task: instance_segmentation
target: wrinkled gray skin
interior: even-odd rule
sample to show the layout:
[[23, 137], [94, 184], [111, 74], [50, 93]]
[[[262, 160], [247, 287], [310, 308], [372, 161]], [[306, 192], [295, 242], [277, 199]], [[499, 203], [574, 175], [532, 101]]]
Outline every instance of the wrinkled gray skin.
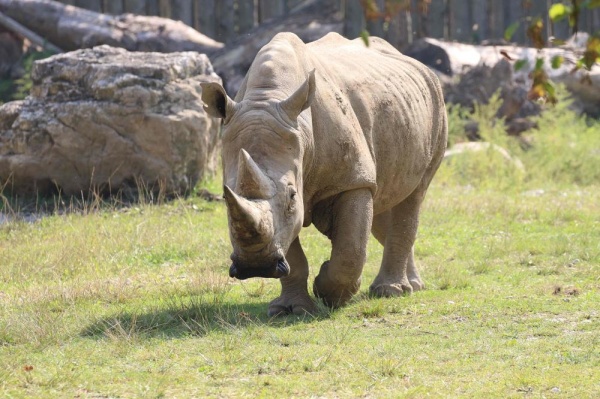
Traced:
[[359, 289], [370, 231], [385, 248], [380, 270], [369, 291], [376, 296], [395, 296], [422, 289], [424, 285], [415, 266], [413, 248], [418, 225], [419, 210], [429, 184], [443, 158], [447, 137], [447, 122], [441, 88], [436, 76], [420, 63], [402, 55], [385, 41], [371, 36], [369, 48], [359, 39], [350, 41], [334, 33], [307, 45], [293, 34], [283, 33], [278, 35], [258, 53], [235, 100], [230, 99], [218, 83], [204, 83], [202, 97], [207, 113], [224, 119], [223, 144], [224, 194], [228, 209], [230, 236], [233, 248], [230, 276], [242, 279], [259, 276], [281, 278], [282, 294], [269, 304], [268, 315], [314, 313], [315, 305], [307, 290], [309, 268], [298, 237], [301, 227], [313, 224], [332, 241], [331, 259], [323, 264], [313, 286], [314, 294], [332, 308], [345, 304]]

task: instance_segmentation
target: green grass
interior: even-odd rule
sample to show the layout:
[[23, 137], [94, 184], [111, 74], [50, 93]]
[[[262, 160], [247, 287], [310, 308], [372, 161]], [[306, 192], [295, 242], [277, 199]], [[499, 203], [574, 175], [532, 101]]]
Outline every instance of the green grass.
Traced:
[[[34, 222], [12, 221], [0, 225], [0, 397], [158, 398], [219, 397], [369, 397], [380, 398], [465, 397], [600, 398], [600, 124], [579, 119], [562, 107], [539, 118], [540, 131], [532, 133], [533, 149], [526, 151], [493, 131], [494, 126], [483, 127], [486, 138], [506, 147], [523, 161], [525, 172], [519, 172], [492, 153], [467, 154], [443, 164], [424, 205], [416, 250], [417, 261], [428, 289], [411, 296], [391, 299], [368, 298], [368, 285], [375, 276], [383, 248], [372, 239], [361, 291], [347, 307], [333, 312], [321, 306], [318, 316], [267, 318], [267, 303], [280, 292], [277, 280], [256, 279], [240, 282], [227, 277], [230, 248], [224, 204], [194, 197], [158, 204], [118, 207], [96, 204], [85, 211], [51, 215]], [[314, 277], [329, 251], [328, 241], [311, 227], [301, 233]], [[216, 191], [218, 179], [207, 184]]]

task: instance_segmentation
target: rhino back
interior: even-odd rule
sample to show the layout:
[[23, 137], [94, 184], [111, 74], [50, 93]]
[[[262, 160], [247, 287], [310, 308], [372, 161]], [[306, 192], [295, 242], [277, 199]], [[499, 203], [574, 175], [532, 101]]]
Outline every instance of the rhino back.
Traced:
[[[316, 69], [316, 91], [312, 106], [300, 116], [303, 125], [312, 127], [301, 140], [305, 147], [303, 164], [304, 198], [308, 223], [311, 210], [317, 204], [341, 192], [358, 188], [371, 188], [374, 194], [374, 213], [380, 213], [400, 202], [416, 188], [427, 172], [435, 169], [441, 160], [446, 145], [445, 110], [440, 86], [436, 76], [417, 61], [403, 55], [383, 40], [372, 37], [367, 48], [360, 39], [351, 41], [333, 32], [317, 41], [305, 44], [293, 33], [279, 33], [259, 51], [236, 97], [236, 101], [277, 101], [285, 99], [303, 83], [311, 70]], [[248, 137], [252, 142], [256, 141], [256, 137]]]
[[[349, 181], [351, 185], [376, 183], [374, 203], [375, 213], [383, 212], [404, 199], [417, 187], [429, 169], [436, 168], [443, 155], [446, 144], [446, 119], [442, 91], [437, 77], [421, 63], [403, 55], [386, 42], [378, 38], [371, 38], [369, 47], [365, 46], [361, 39], [350, 41], [336, 34], [331, 34], [318, 41], [307, 44], [321, 80], [317, 82], [318, 100], [321, 104], [312, 107], [316, 165], [321, 170], [312, 173], [343, 184], [334, 171], [351, 169], [354, 175], [359, 177], [358, 181]], [[332, 128], [332, 124], [339, 124], [343, 129]]]

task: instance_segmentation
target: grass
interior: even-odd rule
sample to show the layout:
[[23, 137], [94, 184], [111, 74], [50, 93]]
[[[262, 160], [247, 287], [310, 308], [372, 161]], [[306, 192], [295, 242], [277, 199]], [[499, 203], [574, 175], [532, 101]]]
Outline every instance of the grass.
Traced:
[[[526, 171], [518, 171], [491, 152], [467, 154], [445, 162], [431, 188], [423, 209], [416, 256], [428, 289], [411, 296], [391, 299], [368, 298], [368, 284], [376, 274], [383, 248], [372, 239], [361, 291], [348, 306], [333, 313], [323, 307], [317, 316], [267, 318], [267, 303], [280, 292], [276, 280], [235, 281], [227, 277], [229, 249], [225, 205], [195, 197], [163, 203], [121, 207], [96, 204], [83, 212], [58, 212], [31, 222], [13, 219], [0, 225], [0, 397], [157, 398], [219, 397], [372, 397], [376, 398], [469, 397], [600, 397], [600, 154], [600, 123], [582, 120], [563, 107], [543, 115], [538, 122], [541, 130], [532, 134], [533, 149], [525, 151], [484, 125], [483, 136], [507, 148], [522, 160]], [[311, 267], [311, 276], [328, 256], [328, 241], [310, 227], [301, 236]], [[207, 186], [217, 190], [220, 183], [213, 181]]]

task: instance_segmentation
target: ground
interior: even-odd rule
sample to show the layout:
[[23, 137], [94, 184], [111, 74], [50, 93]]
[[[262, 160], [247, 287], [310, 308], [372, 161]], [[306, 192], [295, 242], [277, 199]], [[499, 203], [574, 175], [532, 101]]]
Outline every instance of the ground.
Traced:
[[[516, 170], [492, 153], [478, 153], [444, 162], [425, 199], [415, 256], [428, 289], [406, 297], [382, 299], [368, 297], [368, 288], [381, 261], [382, 247], [372, 238], [361, 290], [348, 306], [332, 312], [321, 306], [317, 316], [267, 318], [267, 303], [279, 293], [278, 281], [261, 279], [238, 281], [227, 277], [229, 248], [225, 204], [194, 197], [163, 203], [123, 207], [95, 202], [33, 221], [2, 221], [0, 236], [0, 397], [76, 397], [80, 398], [185, 397], [418, 397], [600, 397], [600, 204], [600, 130], [597, 122], [581, 120], [561, 108], [540, 120], [534, 148], [523, 152], [501, 137], [497, 142], [522, 159], [526, 172]], [[329, 254], [328, 240], [310, 227], [301, 236], [311, 267], [311, 280]], [[206, 187], [216, 192], [219, 179]], [[10, 214], [8, 199], [2, 209]], [[499, 137], [489, 130], [488, 140]]]

